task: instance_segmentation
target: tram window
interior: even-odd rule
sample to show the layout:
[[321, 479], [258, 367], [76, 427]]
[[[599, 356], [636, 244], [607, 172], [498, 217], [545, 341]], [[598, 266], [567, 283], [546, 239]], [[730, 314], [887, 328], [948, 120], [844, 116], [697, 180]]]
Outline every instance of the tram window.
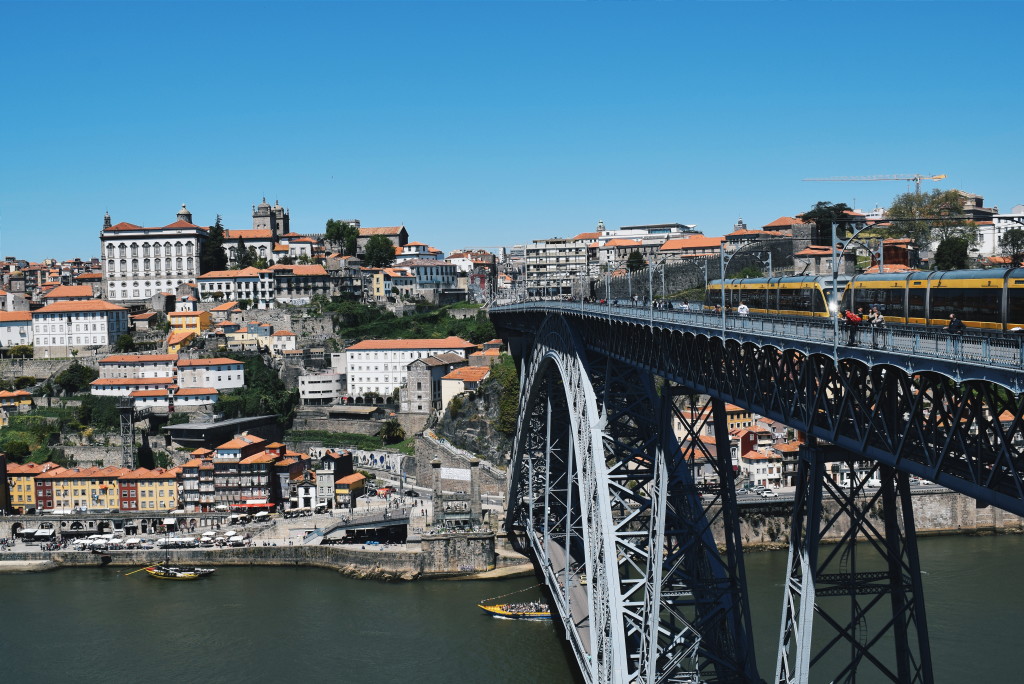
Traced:
[[993, 289], [971, 288], [966, 288], [961, 291], [961, 310], [959, 315], [962, 320], [995, 323], [1001, 322], [1001, 291]]
[[827, 312], [827, 295], [824, 291], [813, 288], [805, 288], [800, 291], [802, 296], [804, 309], [808, 310], [812, 313], [823, 313]]
[[929, 317], [933, 319], [947, 319], [951, 313], [956, 313], [963, 321], [976, 320], [964, 314], [961, 296], [962, 290], [949, 287], [935, 288], [931, 290], [930, 298]]
[[762, 309], [766, 308], [765, 290], [753, 289], [748, 289], [743, 292], [744, 300], [750, 308]]
[[1015, 327], [1024, 325], [1024, 288], [1011, 288], [1007, 290], [1007, 318], [1006, 322], [1009, 327]]
[[917, 318], [924, 318], [926, 315], [926, 291], [922, 286], [909, 290], [908, 297], [909, 302], [908, 307], [908, 317]]

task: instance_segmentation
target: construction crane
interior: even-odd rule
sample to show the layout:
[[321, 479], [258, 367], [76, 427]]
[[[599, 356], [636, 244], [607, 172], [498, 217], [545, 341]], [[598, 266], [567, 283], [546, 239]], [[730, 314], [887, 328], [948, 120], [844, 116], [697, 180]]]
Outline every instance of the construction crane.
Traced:
[[846, 181], [889, 181], [898, 180], [913, 181], [915, 184], [915, 193], [920, 194], [921, 181], [925, 180], [938, 181], [946, 178], [946, 174], [930, 175], [912, 174], [914, 175], [886, 175], [843, 177], [815, 178], [801, 179], [804, 181], [819, 182]]

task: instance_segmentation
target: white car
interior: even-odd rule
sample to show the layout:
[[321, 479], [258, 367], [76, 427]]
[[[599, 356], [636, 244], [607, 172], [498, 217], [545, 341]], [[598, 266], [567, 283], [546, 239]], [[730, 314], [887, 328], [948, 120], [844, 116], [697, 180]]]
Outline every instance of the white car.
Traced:
[[764, 498], [777, 498], [778, 495], [771, 489], [765, 489], [760, 492], [760, 496]]

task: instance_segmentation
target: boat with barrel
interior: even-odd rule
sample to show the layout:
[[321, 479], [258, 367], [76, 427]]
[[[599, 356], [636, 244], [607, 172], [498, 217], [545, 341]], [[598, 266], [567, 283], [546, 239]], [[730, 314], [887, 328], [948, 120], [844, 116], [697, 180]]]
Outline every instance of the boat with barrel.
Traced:
[[216, 568], [207, 568], [188, 566], [182, 566], [170, 565], [167, 560], [163, 563], [143, 568], [150, 576], [158, 579], [179, 580], [195, 580], [213, 574]]
[[488, 605], [482, 603], [477, 606], [494, 617], [506, 619], [529, 620], [551, 620], [551, 612], [548, 604], [537, 601], [527, 602], [495, 604]]

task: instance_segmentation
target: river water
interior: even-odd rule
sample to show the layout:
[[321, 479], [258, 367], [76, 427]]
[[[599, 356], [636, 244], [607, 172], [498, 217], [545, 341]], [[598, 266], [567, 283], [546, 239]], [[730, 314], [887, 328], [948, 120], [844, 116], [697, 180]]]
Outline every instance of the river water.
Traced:
[[[224, 567], [213, 578], [192, 582], [159, 582], [142, 573], [126, 577], [122, 568], [68, 569], [42, 574], [0, 575], [0, 669], [3, 681], [16, 682], [286, 682], [380, 682], [524, 684], [576, 681], [568, 655], [553, 625], [492, 619], [475, 608], [476, 601], [530, 587], [532, 579], [485, 582], [431, 581], [393, 583], [353, 580], [323, 569]], [[920, 541], [936, 682], [1015, 682], [1020, 668], [1015, 644], [1023, 602], [1013, 587], [1013, 578], [1024, 560], [1024, 538], [1015, 536], [929, 538]], [[766, 679], [773, 671], [786, 554], [782, 551], [746, 555], [759, 668]], [[516, 601], [540, 596], [535, 588], [516, 595]]]

